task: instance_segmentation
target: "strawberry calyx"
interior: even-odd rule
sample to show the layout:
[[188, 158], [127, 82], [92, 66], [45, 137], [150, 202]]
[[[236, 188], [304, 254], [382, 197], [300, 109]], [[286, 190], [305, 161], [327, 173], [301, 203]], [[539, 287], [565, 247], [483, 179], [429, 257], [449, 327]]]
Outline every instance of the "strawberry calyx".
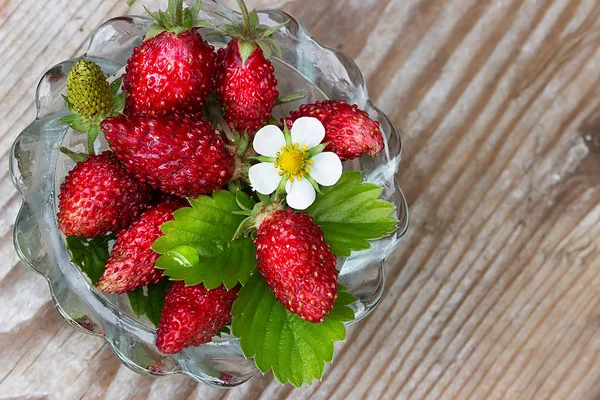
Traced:
[[247, 237], [255, 233], [260, 227], [263, 222], [276, 211], [284, 210], [283, 201], [273, 200], [268, 196], [263, 196], [259, 196], [261, 201], [255, 205], [253, 209], [248, 208], [236, 197], [237, 205], [243, 210], [235, 213], [241, 215], [245, 215], [248, 217], [242, 221], [235, 232], [233, 239], [234, 240], [242, 236]]
[[250, 140], [249, 135], [245, 132], [241, 135], [234, 129], [230, 128], [223, 117], [222, 112], [223, 105], [219, 101], [217, 97], [216, 92], [212, 92], [208, 97], [205, 105], [202, 110], [204, 117], [211, 122], [213, 128], [223, 133], [230, 144], [227, 146], [231, 153], [235, 155], [235, 171], [231, 181], [236, 181], [241, 179], [247, 181], [248, 173], [250, 166], [250, 159], [247, 155], [249, 148]]
[[[156, 12], [151, 12], [145, 7], [146, 12], [156, 21], [149, 28], [144, 40], [150, 39], [165, 31], [172, 32], [178, 35], [189, 30], [202, 27], [212, 27], [212, 25], [205, 21], [199, 20], [199, 16], [201, 8], [201, 0], [195, 0], [193, 7], [183, 7], [183, 0], [169, 0], [167, 12], [160, 10]], [[132, 5], [135, 0], [130, 2]]]
[[272, 27], [259, 27], [259, 19], [257, 11], [255, 9], [249, 12], [243, 0], [237, 0], [242, 16], [242, 23], [236, 22], [225, 16], [229, 20], [230, 24], [219, 27], [213, 26], [209, 26], [214, 30], [213, 34], [222, 34], [237, 39], [238, 46], [242, 61], [242, 65], [244, 65], [252, 53], [259, 47], [262, 51], [266, 59], [270, 59], [274, 53], [281, 58], [282, 56], [281, 48], [278, 42], [270, 36], [289, 23], [289, 20]]

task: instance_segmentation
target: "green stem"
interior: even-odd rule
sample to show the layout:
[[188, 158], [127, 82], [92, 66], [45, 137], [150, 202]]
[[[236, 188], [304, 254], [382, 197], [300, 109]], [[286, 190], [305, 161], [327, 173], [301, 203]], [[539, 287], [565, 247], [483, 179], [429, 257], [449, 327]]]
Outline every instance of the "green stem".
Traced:
[[286, 96], [280, 97], [276, 100], [276, 105], [280, 105], [284, 104], [303, 99], [307, 96], [305, 92], [297, 92], [299, 93], [294, 93]]

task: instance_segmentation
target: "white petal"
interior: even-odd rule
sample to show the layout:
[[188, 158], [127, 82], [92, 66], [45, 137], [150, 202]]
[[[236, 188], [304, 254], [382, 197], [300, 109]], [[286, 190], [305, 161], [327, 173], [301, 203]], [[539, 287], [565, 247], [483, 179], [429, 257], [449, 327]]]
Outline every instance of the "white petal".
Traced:
[[258, 192], [265, 195], [269, 195], [275, 191], [282, 179], [279, 175], [279, 169], [275, 167], [273, 163], [260, 163], [253, 166], [249, 169], [249, 178], [253, 189]]
[[343, 170], [342, 164], [340, 159], [334, 152], [324, 152], [314, 156], [312, 159], [314, 164], [309, 166], [310, 170], [310, 176], [319, 184], [323, 186], [331, 186], [338, 182], [342, 174]]
[[285, 138], [283, 133], [280, 128], [274, 125], [267, 125], [259, 130], [254, 137], [253, 147], [256, 152], [261, 155], [271, 157], [276, 157], [276, 153], [280, 151], [281, 147], [286, 145]]
[[322, 123], [318, 119], [311, 117], [301, 117], [294, 122], [291, 131], [292, 143], [298, 143], [301, 148], [304, 144], [310, 149], [314, 148], [322, 142], [325, 136], [325, 129]]
[[286, 200], [289, 206], [297, 210], [304, 210], [310, 206], [315, 201], [316, 193], [311, 183], [307, 179], [295, 180], [293, 182], [287, 181], [286, 188], [287, 195]]

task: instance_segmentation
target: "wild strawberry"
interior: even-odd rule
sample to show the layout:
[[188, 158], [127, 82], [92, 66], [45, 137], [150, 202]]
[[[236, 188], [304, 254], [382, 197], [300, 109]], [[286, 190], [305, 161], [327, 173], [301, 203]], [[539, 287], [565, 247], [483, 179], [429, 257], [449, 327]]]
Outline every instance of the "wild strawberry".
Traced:
[[267, 124], [280, 92], [276, 91], [277, 81], [274, 74], [274, 68], [270, 61], [264, 57], [262, 50], [257, 46], [244, 63], [240, 53], [238, 40], [234, 39], [228, 44], [227, 48], [219, 50], [218, 55], [220, 67], [217, 86], [219, 97], [224, 106], [225, 119], [230, 127], [240, 132], [254, 133], [261, 127]]
[[374, 158], [385, 148], [379, 122], [370, 119], [367, 113], [359, 109], [357, 105], [350, 105], [343, 101], [322, 101], [314, 104], [302, 105], [299, 110], [291, 113], [285, 121], [290, 128], [294, 121], [301, 117], [314, 117], [320, 120], [326, 128], [326, 135], [324, 141], [329, 143], [325, 150], [335, 152], [342, 161], [358, 158], [363, 154], [367, 154]]
[[155, 240], [162, 235], [160, 227], [163, 223], [173, 219], [173, 213], [178, 209], [185, 206], [185, 201], [178, 198], [164, 198], [156, 205], [149, 208], [128, 228], [119, 233], [102, 277], [98, 283], [98, 288], [105, 292], [112, 293], [122, 293], [132, 291], [140, 287], [156, 283], [162, 278], [162, 271], [154, 267], [159, 255], [153, 251], [151, 247]]
[[138, 47], [134, 49], [133, 54], [128, 61], [123, 79], [123, 88], [127, 95], [126, 114], [131, 115], [138, 113], [153, 115], [166, 115], [176, 111], [191, 113], [199, 113], [209, 93], [214, 87], [214, 80], [217, 68], [214, 48], [205, 42], [196, 28], [204, 24], [198, 21], [201, 0], [197, 0], [194, 7], [182, 10], [182, 1], [169, 0], [169, 12], [148, 13], [157, 21], [150, 28], [144, 42]]
[[188, 198], [211, 193], [225, 184], [232, 178], [236, 169], [237, 159], [221, 137], [212, 127], [210, 122], [182, 115], [175, 115], [167, 117], [154, 117], [138, 115], [130, 118], [123, 116], [107, 119], [101, 124], [111, 148], [130, 171], [139, 179], [166, 193]]
[[237, 0], [242, 12], [243, 24], [233, 24], [216, 30], [233, 38], [225, 48], [218, 51], [219, 70], [217, 80], [217, 90], [220, 100], [224, 106], [225, 119], [232, 129], [252, 135], [269, 121], [279, 93], [276, 88], [278, 83], [274, 74], [274, 68], [270, 60], [272, 53], [272, 49], [281, 56], [280, 47], [274, 39], [269, 37], [284, 24], [271, 28], [257, 28], [258, 16], [255, 9], [249, 14], [243, 0]]
[[168, 291], [157, 332], [156, 346], [162, 353], [169, 354], [177, 353], [190, 346], [198, 346], [211, 341], [213, 336], [231, 320], [231, 308], [237, 297], [238, 287], [228, 290], [223, 286], [208, 291], [202, 284], [195, 286], [185, 286], [184, 282], [180, 281], [175, 283]]
[[276, 299], [290, 311], [299, 315], [302, 319], [317, 323], [322, 321], [330, 312], [337, 297], [337, 279], [336, 258], [331, 251], [329, 244], [325, 242], [323, 233], [320, 228], [307, 213], [295, 213], [291, 209], [271, 211], [258, 224], [257, 235], [254, 241], [257, 251], [258, 269], [275, 295]]
[[91, 155], [84, 161], [80, 162], [71, 170], [60, 188], [59, 201], [58, 225], [65, 235], [69, 236], [88, 237], [102, 236], [110, 232], [115, 232], [128, 226], [130, 222], [140, 215], [147, 205], [151, 196], [151, 190], [149, 186], [138, 181], [119, 161], [116, 155], [109, 150], [97, 156]]

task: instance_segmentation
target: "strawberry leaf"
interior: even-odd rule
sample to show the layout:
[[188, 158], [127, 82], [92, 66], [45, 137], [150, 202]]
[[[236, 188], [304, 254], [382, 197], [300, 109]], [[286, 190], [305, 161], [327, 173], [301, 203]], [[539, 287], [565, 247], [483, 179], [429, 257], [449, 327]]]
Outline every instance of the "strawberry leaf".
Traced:
[[316, 324], [303, 320], [297, 315], [290, 312], [276, 300], [266, 281], [256, 272], [240, 291], [232, 310], [232, 333], [239, 338], [242, 351], [247, 358], [253, 357], [258, 368], [263, 373], [271, 370], [279, 382], [283, 384], [287, 382], [298, 388], [304, 383], [311, 384], [314, 378], [319, 379], [323, 376], [325, 362], [332, 362], [335, 342], [344, 340], [346, 335], [345, 322], [354, 320], [354, 311], [348, 306], [355, 301], [353, 296], [347, 293], [340, 286], [338, 299], [329, 315], [322, 323]]
[[174, 213], [174, 220], [161, 225], [161, 229], [165, 235], [155, 241], [153, 249], [161, 255], [157, 261], [156, 267], [164, 270], [164, 274], [175, 280], [183, 280], [186, 284], [191, 286], [203, 283], [207, 289], [214, 289], [224, 284], [228, 290], [240, 283], [245, 284], [256, 265], [254, 244], [250, 238], [242, 237], [232, 240], [239, 225], [247, 217], [233, 213], [242, 210], [237, 202], [254, 207], [254, 201], [239, 191], [237, 197], [227, 191], [215, 191], [212, 197], [204, 196], [189, 200], [191, 207], [182, 208]]
[[144, 286], [137, 289], [127, 293], [130, 303], [133, 312], [138, 316], [145, 315], [147, 307], [148, 302], [148, 298], [144, 292]]
[[391, 215], [395, 210], [395, 206], [387, 201], [379, 199], [382, 191], [381, 187], [375, 184], [367, 183], [361, 183], [362, 175], [360, 171], [349, 171], [344, 173], [340, 179], [333, 187], [321, 187], [321, 193], [317, 195], [315, 202], [306, 210], [322, 228], [326, 241], [331, 245], [333, 253], [338, 256], [349, 256], [352, 251], [366, 250], [370, 248], [369, 240], [374, 240], [390, 235], [396, 228], [397, 219]]
[[146, 315], [147, 318], [157, 327], [162, 314], [162, 309], [164, 305], [166, 294], [172, 283], [165, 279], [158, 283], [144, 288], [140, 288], [128, 293], [128, 296], [132, 310], [138, 316]]
[[109, 255], [109, 242], [114, 238], [114, 234], [108, 236], [89, 239], [74, 237], [74, 236], [66, 238], [67, 249], [72, 253], [72, 263], [78, 266], [90, 279], [94, 286], [101, 277], [104, 271]]

